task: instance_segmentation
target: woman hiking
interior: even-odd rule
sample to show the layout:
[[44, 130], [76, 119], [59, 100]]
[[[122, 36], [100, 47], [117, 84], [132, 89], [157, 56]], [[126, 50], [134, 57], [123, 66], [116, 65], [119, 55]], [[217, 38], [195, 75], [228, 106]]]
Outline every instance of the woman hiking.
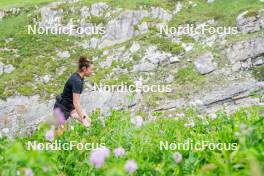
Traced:
[[65, 85], [62, 93], [56, 97], [56, 101], [53, 109], [55, 117], [56, 117], [59, 123], [62, 127], [65, 122], [70, 116], [76, 119], [80, 122], [85, 126], [88, 127], [92, 124], [90, 119], [86, 114], [85, 110], [81, 107], [80, 102], [80, 95], [83, 91], [84, 85], [84, 77], [90, 76], [92, 73], [93, 67], [93, 63], [88, 58], [84, 56], [80, 56], [78, 64], [78, 70], [70, 76]]

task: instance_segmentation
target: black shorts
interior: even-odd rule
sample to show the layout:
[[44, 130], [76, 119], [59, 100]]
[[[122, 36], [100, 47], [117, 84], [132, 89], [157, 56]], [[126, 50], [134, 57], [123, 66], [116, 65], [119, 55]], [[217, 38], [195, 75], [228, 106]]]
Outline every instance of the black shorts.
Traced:
[[70, 117], [71, 111], [71, 110], [66, 109], [64, 106], [57, 101], [56, 101], [54, 105], [53, 110], [57, 108], [63, 113], [64, 117], [65, 121], [66, 120]]

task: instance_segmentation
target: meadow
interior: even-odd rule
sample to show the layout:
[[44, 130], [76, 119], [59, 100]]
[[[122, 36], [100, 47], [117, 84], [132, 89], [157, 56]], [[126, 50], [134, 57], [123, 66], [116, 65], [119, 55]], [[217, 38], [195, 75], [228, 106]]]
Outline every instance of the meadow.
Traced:
[[[242, 109], [231, 115], [221, 112], [217, 113], [217, 117], [202, 116], [197, 114], [194, 109], [189, 109], [185, 112], [170, 118], [155, 114], [155, 121], [149, 122], [144, 120], [139, 123], [131, 122], [129, 113], [125, 111], [114, 111], [103, 120], [99, 116], [99, 112], [92, 114], [92, 124], [91, 128], [86, 128], [74, 121], [70, 120], [63, 129], [55, 129], [46, 124], [42, 124], [32, 136], [24, 137], [19, 137], [14, 139], [2, 138], [0, 142], [0, 167], [1, 175], [6, 176], [20, 174], [29, 175], [31, 174], [38, 175], [111, 175], [115, 176], [120, 175], [142, 175], [231, 175], [237, 176], [246, 175], [262, 176], [264, 165], [263, 141], [264, 135], [263, 108], [255, 106], [247, 109]], [[75, 141], [75, 145], [78, 143], [86, 144], [87, 143], [94, 144], [94, 148], [74, 147], [70, 150], [54, 150], [39, 148], [35, 150], [28, 148], [28, 141], [40, 143], [53, 143], [56, 141], [62, 143], [67, 143], [71, 141]], [[171, 144], [184, 143], [188, 140], [194, 144], [204, 141], [215, 144], [220, 143], [227, 147], [217, 148], [212, 147], [198, 148], [187, 148], [173, 146], [166, 148], [166, 143]], [[101, 143], [107, 154], [101, 161], [91, 159], [99, 144]], [[133, 161], [130, 169], [125, 166], [127, 161]], [[235, 147], [228, 147], [228, 145], [234, 145]], [[119, 153], [117, 148], [122, 149]]]

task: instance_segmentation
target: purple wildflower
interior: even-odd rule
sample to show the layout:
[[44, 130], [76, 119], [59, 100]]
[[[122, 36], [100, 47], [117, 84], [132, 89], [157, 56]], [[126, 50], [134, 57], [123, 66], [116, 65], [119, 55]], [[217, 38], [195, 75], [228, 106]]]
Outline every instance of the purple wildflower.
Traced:
[[131, 119], [131, 123], [135, 125], [137, 127], [138, 127], [142, 126], [143, 122], [143, 118], [141, 116], [137, 116]]
[[125, 165], [125, 168], [127, 172], [132, 173], [136, 171], [137, 169], [137, 165], [135, 161], [133, 160], [128, 160]]
[[116, 157], [120, 157], [124, 155], [125, 153], [125, 152], [124, 148], [120, 147], [115, 149], [114, 150], [114, 154]]
[[173, 154], [173, 157], [176, 163], [180, 163], [182, 160], [182, 154], [178, 152], [177, 152]]
[[54, 139], [54, 129], [50, 129], [50, 130], [46, 132], [46, 140], [50, 141], [51, 143]]
[[28, 176], [33, 176], [34, 175], [33, 171], [29, 168], [25, 169], [25, 175]]
[[241, 125], [240, 123], [240, 131], [245, 131], [247, 129], [247, 125], [242, 123]]
[[92, 151], [90, 157], [90, 163], [97, 168], [101, 168], [102, 167], [104, 163], [106, 158], [110, 155], [110, 150], [106, 147], [101, 147], [99, 148], [98, 148]]

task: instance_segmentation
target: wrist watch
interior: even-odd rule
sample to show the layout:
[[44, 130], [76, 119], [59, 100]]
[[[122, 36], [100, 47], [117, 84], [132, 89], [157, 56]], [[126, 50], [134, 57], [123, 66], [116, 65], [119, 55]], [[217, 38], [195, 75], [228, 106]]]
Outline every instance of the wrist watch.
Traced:
[[84, 119], [87, 117], [84, 115], [83, 118]]

